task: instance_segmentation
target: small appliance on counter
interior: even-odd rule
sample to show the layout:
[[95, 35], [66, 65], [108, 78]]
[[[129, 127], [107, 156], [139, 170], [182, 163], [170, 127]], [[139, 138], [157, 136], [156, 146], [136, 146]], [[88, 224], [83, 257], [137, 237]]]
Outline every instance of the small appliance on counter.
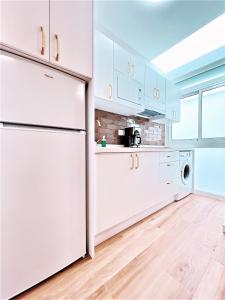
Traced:
[[137, 126], [131, 126], [133, 127], [129, 127], [125, 128], [125, 130], [124, 143], [125, 147], [139, 147], [141, 143], [141, 128]]

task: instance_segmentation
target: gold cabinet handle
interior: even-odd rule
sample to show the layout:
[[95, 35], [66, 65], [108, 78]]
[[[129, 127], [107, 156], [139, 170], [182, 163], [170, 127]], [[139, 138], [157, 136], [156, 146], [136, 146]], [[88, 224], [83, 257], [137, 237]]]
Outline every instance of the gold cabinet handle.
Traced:
[[41, 55], [44, 55], [45, 53], [45, 35], [44, 28], [42, 25], [40, 28], [42, 37], [41, 46]]
[[58, 63], [59, 60], [60, 51], [59, 48], [60, 48], [59, 43], [59, 38], [58, 34], [55, 34], [56, 44], [56, 49], [57, 51], [55, 59]]
[[139, 155], [136, 153], [135, 157], [136, 155], [136, 165], [135, 169], [138, 169], [139, 167]]
[[130, 169], [131, 170], [135, 169], [134, 168], [134, 157], [132, 153], [130, 156], [132, 161]]
[[152, 95], [153, 93], [153, 98], [156, 98], [157, 96], [157, 89], [155, 88], [154, 87], [153, 91]]
[[161, 99], [160, 98], [160, 91], [161, 90], [157, 89], [157, 100]]
[[173, 110], [172, 114], [172, 118], [175, 119], [176, 119], [176, 111]]
[[110, 83], [108, 86], [109, 96], [110, 101], [112, 98], [112, 86]]

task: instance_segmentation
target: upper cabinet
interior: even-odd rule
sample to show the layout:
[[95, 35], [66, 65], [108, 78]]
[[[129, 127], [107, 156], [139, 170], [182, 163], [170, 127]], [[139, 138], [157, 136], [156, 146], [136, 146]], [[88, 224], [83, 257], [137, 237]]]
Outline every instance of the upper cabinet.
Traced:
[[118, 44], [114, 43], [114, 66], [115, 70], [116, 70], [128, 77], [132, 77], [132, 71], [133, 73], [132, 64], [132, 57], [130, 53], [120, 46]]
[[144, 90], [145, 100], [145, 105], [149, 108], [153, 108], [159, 111], [160, 112], [164, 113], [166, 109], [166, 79], [158, 73], [148, 66], [146, 66], [145, 75], [145, 86]]
[[120, 99], [131, 102], [140, 106], [142, 105], [143, 88], [144, 78], [144, 65], [141, 65], [138, 59], [135, 59], [135, 56], [114, 42], [114, 67], [115, 73], [114, 78], [116, 92], [115, 93], [117, 100], [121, 100]]
[[49, 1], [45, 0], [41, 1], [10, 1], [4, 0], [0, 2], [1, 22], [1, 42], [5, 45], [21, 51], [32, 56], [40, 58], [44, 60], [49, 60]]
[[144, 85], [145, 65], [142, 60], [138, 57], [132, 54], [117, 44], [115, 42], [114, 51], [114, 66], [115, 70], [116, 70], [132, 80], [138, 81], [139, 83]]
[[[146, 109], [160, 113], [161, 123], [165, 119], [170, 122], [179, 122], [179, 89], [160, 74], [151, 68], [143, 58], [124, 48], [101, 32], [96, 30], [95, 33], [95, 71], [94, 69], [95, 105], [96, 108], [115, 113], [126, 115], [132, 115], [141, 113]], [[155, 119], [156, 123], [160, 119]], [[165, 118], [161, 117], [165, 114]]]
[[95, 84], [94, 86], [95, 90], [95, 96], [106, 100], [112, 100], [113, 96], [113, 45], [113, 41], [100, 32], [96, 31], [95, 38], [95, 68], [94, 72]]
[[93, 27], [92, 22], [92, 1], [56, 1], [52, 0], [32, 1], [11, 1], [3, 0], [1, 3], [1, 43], [11, 48], [32, 56], [49, 62], [80, 75], [91, 78], [92, 76], [92, 31]]
[[179, 122], [180, 120], [180, 89], [175, 85], [171, 82], [167, 80], [166, 83], [166, 117], [173, 122]]
[[92, 5], [92, 1], [58, 1], [50, 0], [50, 62], [52, 63], [74, 71], [79, 74], [83, 75], [87, 77], [92, 77]]

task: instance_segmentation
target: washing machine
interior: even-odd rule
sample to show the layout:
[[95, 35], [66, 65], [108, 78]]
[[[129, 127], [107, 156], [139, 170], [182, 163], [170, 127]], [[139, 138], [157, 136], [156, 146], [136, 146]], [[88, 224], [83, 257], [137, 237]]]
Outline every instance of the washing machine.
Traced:
[[179, 172], [180, 170], [179, 179], [179, 186], [178, 193], [176, 199], [176, 200], [180, 200], [187, 196], [193, 192], [193, 155], [192, 151], [180, 151], [179, 154]]

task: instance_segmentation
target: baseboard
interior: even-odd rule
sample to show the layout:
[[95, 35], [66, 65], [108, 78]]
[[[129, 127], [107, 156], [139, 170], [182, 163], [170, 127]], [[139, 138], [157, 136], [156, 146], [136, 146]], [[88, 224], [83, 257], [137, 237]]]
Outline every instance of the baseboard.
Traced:
[[127, 220], [112, 227], [100, 233], [95, 236], [95, 246], [115, 235], [120, 232], [134, 224], [138, 222], [152, 214], [156, 212], [162, 208], [173, 202], [174, 202], [174, 198], [170, 198], [144, 211], [132, 217]]
[[216, 199], [225, 201], [225, 196], [211, 193], [202, 191], [200, 190], [194, 190], [194, 194], [207, 197]]

